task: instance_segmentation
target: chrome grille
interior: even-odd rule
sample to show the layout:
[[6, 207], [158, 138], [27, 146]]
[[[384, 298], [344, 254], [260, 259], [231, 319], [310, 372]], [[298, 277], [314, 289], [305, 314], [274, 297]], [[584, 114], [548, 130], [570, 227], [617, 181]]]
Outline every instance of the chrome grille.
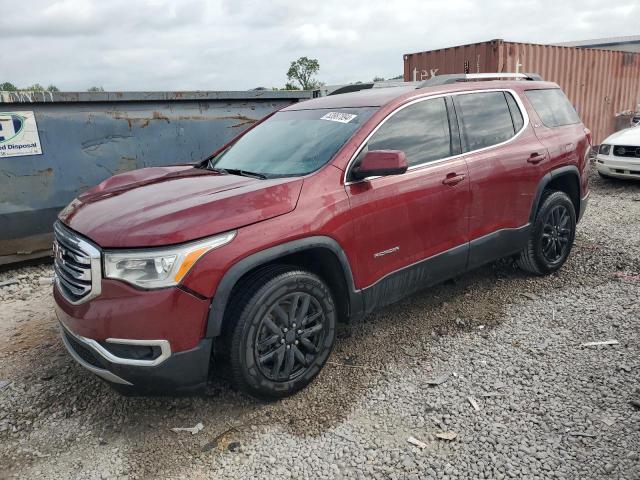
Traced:
[[83, 239], [57, 221], [54, 225], [54, 241], [53, 245], [54, 263], [54, 268], [56, 276], [55, 282], [57, 287], [64, 297], [72, 304], [78, 304], [83, 303], [100, 294], [101, 286], [101, 275], [100, 252], [94, 245]]

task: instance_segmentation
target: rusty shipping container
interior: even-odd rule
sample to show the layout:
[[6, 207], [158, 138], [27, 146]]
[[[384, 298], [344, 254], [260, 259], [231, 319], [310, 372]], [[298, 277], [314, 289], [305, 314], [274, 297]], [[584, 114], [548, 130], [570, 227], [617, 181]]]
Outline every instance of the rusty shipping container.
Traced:
[[458, 73], [519, 72], [539, 73], [545, 80], [555, 82], [564, 90], [580, 115], [584, 123], [594, 133], [594, 142], [598, 143], [615, 131], [615, 114], [636, 109], [640, 100], [640, 54], [608, 50], [509, 42], [497, 39], [485, 42], [404, 55], [404, 81], [425, 80], [434, 75]]
[[[263, 91], [200, 91], [187, 92], [0, 92], [0, 265], [47, 255], [50, 251], [53, 223], [59, 211], [79, 193], [113, 175], [137, 168], [196, 162], [216, 150], [250, 125], [276, 110], [311, 97], [311, 92]], [[34, 144], [22, 142], [29, 151], [15, 152], [16, 144], [11, 143], [21, 131], [28, 133]], [[27, 132], [29, 125], [23, 128], [20, 118], [28, 117], [33, 121], [32, 128]]]

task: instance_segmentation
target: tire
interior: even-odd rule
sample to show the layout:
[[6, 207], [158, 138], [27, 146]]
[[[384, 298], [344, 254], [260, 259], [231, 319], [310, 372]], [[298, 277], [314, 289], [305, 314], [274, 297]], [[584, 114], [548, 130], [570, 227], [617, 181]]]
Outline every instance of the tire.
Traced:
[[528, 272], [538, 275], [550, 274], [560, 269], [568, 257], [574, 242], [576, 226], [576, 215], [574, 206], [568, 195], [561, 191], [544, 191], [533, 227], [526, 245], [522, 251], [517, 262], [520, 268]]
[[611, 179], [612, 177], [606, 174], [605, 174], [598, 170], [598, 174], [601, 178], [606, 179]]
[[335, 338], [336, 312], [330, 289], [317, 275], [294, 267], [275, 265], [260, 269], [243, 282], [232, 302], [227, 320], [229, 327], [225, 340], [228, 344], [228, 357], [230, 380], [236, 389], [260, 399], [273, 400], [289, 396], [308, 385], [322, 369], [332, 350]]

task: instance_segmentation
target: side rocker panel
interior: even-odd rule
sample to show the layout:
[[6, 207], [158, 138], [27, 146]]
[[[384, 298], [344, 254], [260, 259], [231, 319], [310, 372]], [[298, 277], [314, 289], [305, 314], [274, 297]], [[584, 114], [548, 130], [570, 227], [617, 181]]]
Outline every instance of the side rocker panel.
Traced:
[[363, 290], [365, 309], [367, 315], [377, 309], [394, 303], [418, 291], [437, 284], [464, 272], [468, 253], [469, 245], [466, 243], [460, 246], [413, 264], [389, 274]]
[[493, 232], [480, 238], [475, 239], [470, 242], [469, 257], [467, 266], [467, 270], [471, 270], [486, 264], [517, 253], [525, 246], [531, 230], [531, 223], [518, 228], [504, 229]]

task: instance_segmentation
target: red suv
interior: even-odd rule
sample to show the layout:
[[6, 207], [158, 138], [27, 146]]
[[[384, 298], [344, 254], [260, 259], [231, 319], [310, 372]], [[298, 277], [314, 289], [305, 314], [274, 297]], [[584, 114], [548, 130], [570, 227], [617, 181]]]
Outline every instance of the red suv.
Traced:
[[513, 256], [524, 270], [545, 275], [562, 267], [572, 247], [576, 225], [587, 204], [590, 134], [558, 86], [517, 73], [518, 80], [476, 81], [470, 76], [437, 77], [423, 85], [373, 89], [315, 99], [289, 106], [258, 123], [198, 165], [147, 168], [114, 176], [79, 196], [62, 211], [55, 226], [55, 299], [65, 345], [77, 362], [122, 390], [140, 392], [194, 390], [206, 384], [210, 366], [223, 363], [237, 389], [262, 398], [280, 398], [303, 388], [320, 372], [333, 347], [337, 321], [355, 320], [416, 291], [502, 257]]

